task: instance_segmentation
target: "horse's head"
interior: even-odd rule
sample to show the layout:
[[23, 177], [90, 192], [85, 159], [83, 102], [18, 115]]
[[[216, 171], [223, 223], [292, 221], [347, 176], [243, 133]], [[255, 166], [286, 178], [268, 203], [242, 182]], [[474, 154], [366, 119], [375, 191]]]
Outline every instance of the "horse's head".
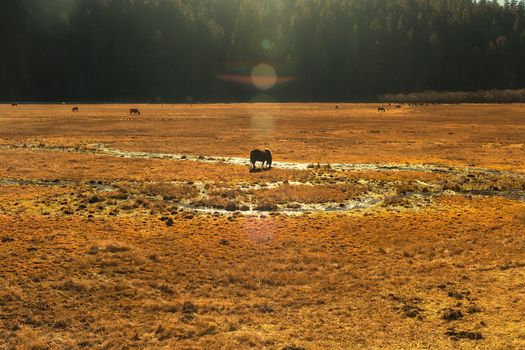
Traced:
[[269, 149], [265, 149], [265, 152], [267, 156], [267, 162], [270, 167], [271, 167], [272, 161], [272, 154], [270, 150]]

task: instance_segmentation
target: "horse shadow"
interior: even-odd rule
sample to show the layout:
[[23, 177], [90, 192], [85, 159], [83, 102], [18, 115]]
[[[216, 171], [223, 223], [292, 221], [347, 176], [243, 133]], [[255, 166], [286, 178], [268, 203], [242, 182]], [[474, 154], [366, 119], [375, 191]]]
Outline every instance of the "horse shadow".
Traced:
[[249, 172], [252, 173], [256, 173], [265, 172], [271, 170], [271, 168], [256, 168], [250, 167], [250, 168]]

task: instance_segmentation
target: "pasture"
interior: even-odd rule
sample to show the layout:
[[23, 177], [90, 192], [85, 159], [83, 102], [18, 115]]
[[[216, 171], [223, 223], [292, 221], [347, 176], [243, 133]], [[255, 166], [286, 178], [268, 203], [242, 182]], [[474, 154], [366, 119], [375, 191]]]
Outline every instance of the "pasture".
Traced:
[[[525, 348], [525, 105], [406, 105], [306, 103], [254, 104], [91, 105], [58, 105], [3, 104], [0, 112], [0, 349], [134, 349], [344, 349], [363, 348], [422, 349], [429, 348], [500, 349]], [[272, 168], [250, 173], [250, 151], [255, 148], [272, 150]]]

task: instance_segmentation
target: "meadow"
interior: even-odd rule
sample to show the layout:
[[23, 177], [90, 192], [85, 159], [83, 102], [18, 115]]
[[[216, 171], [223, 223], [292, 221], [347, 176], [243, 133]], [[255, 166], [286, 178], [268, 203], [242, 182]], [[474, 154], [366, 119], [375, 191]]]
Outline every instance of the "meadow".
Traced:
[[[327, 103], [159, 104], [0, 105], [0, 349], [287, 349], [525, 349], [525, 145], [525, 104], [398, 105]], [[252, 148], [272, 149], [274, 166], [271, 170], [249, 172], [249, 153]], [[142, 115], [129, 115], [130, 108], [138, 108]]]

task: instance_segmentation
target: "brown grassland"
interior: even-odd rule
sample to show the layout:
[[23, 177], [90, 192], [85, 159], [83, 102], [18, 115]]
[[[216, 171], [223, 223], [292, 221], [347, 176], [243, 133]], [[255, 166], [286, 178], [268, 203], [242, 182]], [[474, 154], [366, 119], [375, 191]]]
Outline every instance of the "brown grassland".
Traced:
[[[0, 105], [0, 349], [392, 349], [525, 349], [525, 105], [477, 105], [387, 106], [385, 114], [370, 104], [310, 104], [78, 105], [80, 111], [73, 113], [70, 105]], [[248, 172], [247, 159], [251, 148], [271, 148], [275, 167], [268, 171]], [[131, 107], [140, 108], [141, 116], [128, 116]]]

